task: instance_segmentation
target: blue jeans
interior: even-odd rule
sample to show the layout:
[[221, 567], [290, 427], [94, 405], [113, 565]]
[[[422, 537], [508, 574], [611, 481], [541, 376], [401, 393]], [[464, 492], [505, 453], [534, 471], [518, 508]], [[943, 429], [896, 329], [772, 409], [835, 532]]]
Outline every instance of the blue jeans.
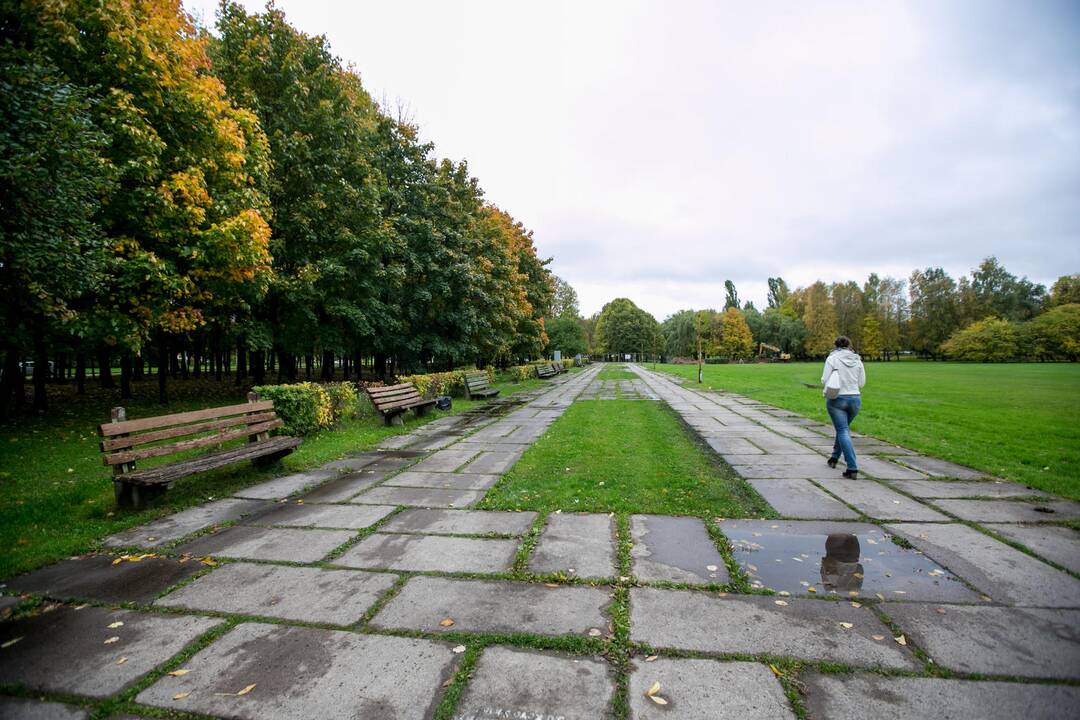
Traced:
[[826, 400], [826, 408], [836, 431], [836, 437], [831, 459], [838, 460], [842, 452], [848, 470], [857, 470], [857, 461], [850, 430], [850, 424], [859, 413], [861, 406], [861, 397], [857, 395], [841, 395], [833, 399]]

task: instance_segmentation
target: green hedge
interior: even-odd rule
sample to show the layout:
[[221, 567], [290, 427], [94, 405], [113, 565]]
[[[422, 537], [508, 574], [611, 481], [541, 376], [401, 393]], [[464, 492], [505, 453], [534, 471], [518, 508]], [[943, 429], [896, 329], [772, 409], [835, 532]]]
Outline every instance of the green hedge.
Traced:
[[254, 387], [262, 400], [273, 400], [275, 410], [285, 424], [281, 432], [288, 435], [303, 436], [331, 427], [341, 420], [354, 417], [360, 412], [359, 395], [355, 385], [348, 382], [321, 384], [306, 382], [288, 385], [269, 385]]
[[[464, 369], [447, 372], [397, 376], [397, 382], [401, 383], [410, 382], [414, 384], [421, 395], [426, 398], [433, 398], [438, 396], [447, 395], [461, 397], [465, 395], [465, 375], [481, 372], [475, 369]], [[485, 370], [491, 383], [495, 381], [495, 374], [494, 369], [489, 367]]]

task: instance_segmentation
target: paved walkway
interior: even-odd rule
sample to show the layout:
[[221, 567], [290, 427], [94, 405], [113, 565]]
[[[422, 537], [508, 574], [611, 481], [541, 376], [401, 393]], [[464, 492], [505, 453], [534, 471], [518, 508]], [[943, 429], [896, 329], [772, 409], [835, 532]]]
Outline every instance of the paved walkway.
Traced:
[[[554, 380], [544, 392], [502, 399], [477, 412], [443, 418], [386, 442], [383, 448], [268, 482], [107, 539], [109, 552], [71, 559], [7, 582], [0, 608], [15, 606], [19, 594], [46, 597], [45, 611], [0, 624], [0, 718], [136, 717], [156, 709], [238, 718], [454, 718], [458, 720], [640, 718], [794, 718], [796, 707], [812, 718], [1056, 718], [1080, 715], [1080, 543], [1076, 532], [1052, 521], [1080, 515], [1078, 505], [868, 438], [856, 438], [864, 479], [850, 483], [823, 462], [831, 447], [831, 427], [736, 395], [696, 392], [666, 376], [633, 366], [640, 380], [598, 381], [596, 367]], [[709, 521], [728, 541], [717, 546], [703, 519], [679, 517], [517, 513], [469, 510], [571, 403], [616, 397], [666, 402], [776, 509], [776, 519]]]

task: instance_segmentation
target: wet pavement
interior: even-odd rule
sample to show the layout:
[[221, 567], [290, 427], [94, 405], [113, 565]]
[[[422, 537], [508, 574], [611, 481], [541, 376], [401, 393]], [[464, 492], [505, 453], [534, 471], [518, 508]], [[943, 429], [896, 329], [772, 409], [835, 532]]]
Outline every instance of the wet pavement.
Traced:
[[[312, 471], [285, 476], [104, 540], [103, 550], [8, 580], [0, 593], [0, 717], [132, 717], [182, 711], [229, 718], [447, 718], [474, 720], [514, 717], [571, 719], [863, 717], [1038, 718], [1080, 715], [1080, 533], [1054, 520], [1077, 516], [1077, 505], [876, 439], [855, 437], [866, 479], [847, 482], [823, 462], [832, 445], [830, 425], [736, 395], [700, 392], [632, 364], [637, 380], [597, 381], [598, 366], [550, 381], [542, 390], [505, 398], [387, 439], [379, 449], [342, 458]], [[730, 519], [662, 516], [478, 511], [472, 507], [573, 402], [611, 399], [664, 401], [777, 510], [775, 519]], [[792, 675], [786, 660], [808, 663]]]

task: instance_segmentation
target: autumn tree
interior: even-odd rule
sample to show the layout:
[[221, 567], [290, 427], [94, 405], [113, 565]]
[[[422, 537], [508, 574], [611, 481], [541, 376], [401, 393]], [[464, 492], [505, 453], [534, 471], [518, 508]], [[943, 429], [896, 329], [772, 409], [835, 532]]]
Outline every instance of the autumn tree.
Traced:
[[105, 241], [94, 219], [100, 209], [99, 197], [109, 191], [113, 173], [104, 155], [109, 137], [94, 124], [91, 90], [71, 84], [49, 60], [34, 51], [0, 45], [0, 63], [6, 69], [0, 81], [0, 293], [6, 299], [0, 307], [0, 321], [4, 330], [4, 365], [0, 381], [0, 417], [14, 395], [17, 402], [23, 400], [21, 358], [32, 353], [35, 360], [33, 409], [46, 410], [45, 377], [48, 366], [47, 347], [56, 334], [77, 335], [85, 329], [85, 313], [94, 293], [105, 285]]
[[959, 326], [955, 281], [941, 268], [928, 268], [922, 271], [917, 270], [912, 273], [910, 283], [912, 338], [914, 349], [936, 358], [941, 354], [941, 346]]
[[1060, 276], [1052, 286], [1048, 302], [1048, 306], [1053, 307], [1068, 304], [1080, 304], [1080, 274]]
[[812, 356], [823, 356], [828, 354], [834, 346], [834, 342], [837, 336], [837, 324], [835, 311], [830, 300], [828, 288], [823, 282], [819, 281], [808, 287], [805, 297], [805, 310], [803, 317], [808, 333], [805, 343], [806, 352]]
[[746, 359], [753, 357], [754, 351], [753, 338], [749, 327], [741, 311], [735, 307], [729, 307], [721, 315], [721, 334], [718, 345], [718, 352], [721, 357], [737, 360]]
[[[89, 0], [42, 4], [28, 1], [14, 4], [19, 26], [17, 37], [56, 66], [66, 82], [86, 90], [93, 125], [108, 136], [102, 154], [116, 180], [93, 217], [107, 241], [103, 284], [85, 324], [103, 345], [120, 348], [127, 360], [155, 335], [162, 343], [202, 327], [217, 308], [265, 283], [270, 274], [269, 231], [265, 218], [268, 209], [261, 182], [266, 172], [265, 140], [254, 116], [230, 103], [219, 80], [211, 72], [205, 41], [176, 3], [169, 0], [133, 0], [127, 3], [100, 3]], [[161, 376], [161, 400], [165, 401], [164, 372]]]
[[884, 349], [879, 317], [875, 314], [867, 314], [863, 320], [861, 336], [862, 336], [861, 344], [858, 346], [858, 350], [862, 356], [874, 359], [881, 357]]

